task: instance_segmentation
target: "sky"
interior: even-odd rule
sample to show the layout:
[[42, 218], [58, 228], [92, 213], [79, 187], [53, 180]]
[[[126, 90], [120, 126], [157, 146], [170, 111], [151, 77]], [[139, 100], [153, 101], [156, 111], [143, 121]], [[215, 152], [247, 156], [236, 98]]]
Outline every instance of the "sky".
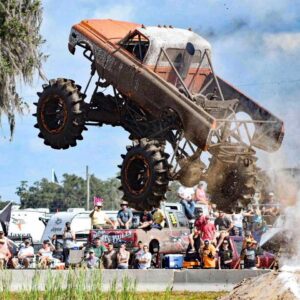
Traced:
[[[46, 40], [42, 51], [49, 56], [43, 67], [48, 79], [62, 77], [73, 79], [84, 87], [89, 77], [90, 65], [78, 50], [75, 57], [68, 52], [67, 44], [70, 27], [83, 19], [104, 18], [136, 22], [147, 25], [170, 25], [181, 28], [191, 28], [209, 41], [212, 46], [212, 59], [216, 73], [250, 96], [285, 122], [285, 137], [281, 149], [274, 154], [258, 153], [260, 158], [259, 163], [263, 168], [277, 168], [284, 165], [289, 167], [300, 166], [299, 150], [300, 146], [300, 21], [300, 1], [286, 0], [232, 0], [228, 1], [216, 0], [187, 1], [183, 0], [148, 1], [144, 0], [123, 1], [77, 0], [43, 0], [44, 14], [41, 33]], [[1, 151], [0, 162], [0, 194], [3, 200], [19, 201], [16, 190], [22, 180], [26, 180], [30, 184], [43, 178], [51, 179], [52, 168], [60, 181], [63, 173], [75, 174], [84, 177], [86, 166], [89, 166], [90, 172], [102, 179], [113, 177], [118, 171], [117, 165], [121, 163], [120, 154], [125, 153], [125, 146], [129, 144], [128, 135], [122, 128], [106, 126], [99, 128], [91, 128], [83, 134], [85, 139], [74, 148], [57, 151], [44, 145], [42, 140], [37, 137], [38, 130], [32, 127], [36, 122], [32, 114], [35, 109], [32, 103], [38, 100], [36, 92], [41, 91], [42, 80], [37, 78], [31, 87], [19, 83], [19, 93], [30, 106], [31, 113], [17, 118], [16, 129], [13, 140], [9, 142], [9, 132], [4, 117], [0, 131], [0, 147]]]

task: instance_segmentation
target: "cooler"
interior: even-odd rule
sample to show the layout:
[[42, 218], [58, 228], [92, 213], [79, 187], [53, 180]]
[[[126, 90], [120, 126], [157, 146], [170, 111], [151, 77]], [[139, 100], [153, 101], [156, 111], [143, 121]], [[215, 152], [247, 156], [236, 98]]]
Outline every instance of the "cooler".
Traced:
[[179, 254], [170, 254], [165, 256], [165, 268], [168, 269], [181, 269], [183, 265], [183, 255]]

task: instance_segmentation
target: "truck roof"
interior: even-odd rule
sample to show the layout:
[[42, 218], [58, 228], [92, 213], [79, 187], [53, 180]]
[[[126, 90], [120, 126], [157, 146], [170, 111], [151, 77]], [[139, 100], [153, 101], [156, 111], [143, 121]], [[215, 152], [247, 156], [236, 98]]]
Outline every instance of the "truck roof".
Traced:
[[115, 44], [125, 37], [128, 33], [142, 26], [141, 24], [123, 21], [118, 21], [110, 19], [90, 19], [88, 20], [84, 20], [77, 24], [73, 26], [75, 28], [82, 27], [92, 32], [97, 35], [100, 35], [107, 39], [111, 42]]
[[185, 49], [187, 42], [193, 43], [196, 50], [212, 49], [210, 43], [196, 33], [190, 30], [177, 28], [173, 28], [172, 26], [146, 26], [136, 23], [122, 21], [118, 21], [110, 19], [91, 19], [89, 20], [84, 20], [73, 27], [75, 28], [82, 27], [92, 32], [96, 35], [100, 35], [111, 42], [115, 44], [117, 43], [125, 37], [131, 32], [138, 31], [148, 39], [152, 45], [152, 49], [156, 49], [160, 52], [161, 47]]

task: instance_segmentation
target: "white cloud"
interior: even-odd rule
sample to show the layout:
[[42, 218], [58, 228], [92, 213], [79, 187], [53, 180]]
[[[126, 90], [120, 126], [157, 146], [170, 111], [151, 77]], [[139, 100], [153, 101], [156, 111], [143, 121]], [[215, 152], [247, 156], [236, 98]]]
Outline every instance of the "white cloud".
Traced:
[[114, 5], [107, 9], [106, 7], [105, 9], [101, 8], [97, 9], [91, 17], [92, 18], [110, 19], [121, 20], [125, 20], [129, 21], [132, 20], [135, 14], [135, 7], [132, 3], [128, 3], [128, 4], [121, 5], [121, 4]]
[[282, 51], [287, 53], [288, 54], [293, 54], [299, 51], [300, 51], [300, 32], [296, 32], [290, 33], [285, 32], [281, 33], [271, 34], [266, 34], [263, 38], [264, 43], [266, 48], [270, 51]]

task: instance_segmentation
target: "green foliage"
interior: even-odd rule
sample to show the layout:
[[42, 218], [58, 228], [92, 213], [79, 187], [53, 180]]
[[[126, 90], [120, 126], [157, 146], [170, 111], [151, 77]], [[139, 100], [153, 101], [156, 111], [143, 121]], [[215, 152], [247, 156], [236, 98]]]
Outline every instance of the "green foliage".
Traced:
[[[86, 180], [73, 174], [63, 174], [63, 179], [61, 185], [51, 182], [44, 178], [36, 182], [30, 187], [26, 181], [22, 181], [17, 189], [16, 193], [20, 198], [21, 208], [30, 208], [47, 207], [52, 211], [62, 211], [72, 207], [86, 207], [86, 199], [87, 187]], [[100, 179], [91, 174], [90, 183], [90, 208], [93, 208], [93, 196], [101, 197], [104, 198], [104, 209], [118, 209], [122, 194], [117, 188], [121, 185], [119, 180], [115, 178], [104, 180]]]
[[40, 50], [40, 46], [44, 42], [39, 32], [42, 19], [42, 9], [40, 0], [0, 0], [0, 120], [3, 113], [7, 115], [10, 126], [11, 136], [15, 126], [15, 112], [22, 113], [27, 108], [27, 104], [21, 99], [16, 90], [16, 80], [20, 79], [25, 83], [31, 83], [35, 71], [38, 71], [39, 75], [45, 79], [41, 69], [42, 61], [46, 58]]

